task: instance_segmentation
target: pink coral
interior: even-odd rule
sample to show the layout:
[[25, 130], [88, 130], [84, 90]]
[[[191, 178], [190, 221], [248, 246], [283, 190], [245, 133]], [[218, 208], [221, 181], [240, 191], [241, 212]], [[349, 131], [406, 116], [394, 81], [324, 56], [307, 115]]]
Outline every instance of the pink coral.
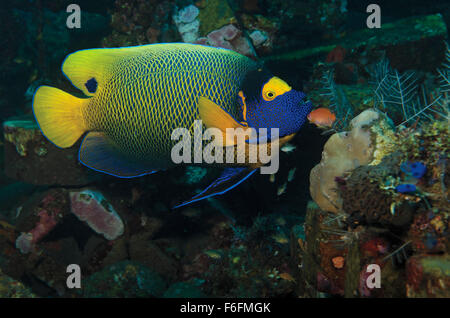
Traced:
[[228, 24], [217, 30], [215, 30], [209, 33], [206, 38], [198, 38], [194, 43], [201, 44], [207, 44], [211, 46], [223, 48], [233, 50], [244, 55], [249, 56], [255, 56], [254, 50], [250, 42], [234, 24]]
[[225, 30], [226, 26], [222, 28], [211, 32], [207, 35], [207, 38], [208, 42], [211, 46], [224, 48], [229, 49], [233, 49], [232, 45], [228, 41], [225, 37], [226, 36], [230, 40], [231, 32], [233, 32], [229, 30]]
[[15, 244], [16, 248], [20, 250], [22, 252], [20, 253], [26, 254], [30, 252], [34, 249], [34, 244], [32, 243], [33, 237], [34, 236], [30, 233], [26, 233], [22, 232], [21, 234], [16, 240]]
[[30, 232], [26, 233], [23, 232], [16, 240], [16, 247], [23, 253], [27, 253], [31, 252], [34, 248], [35, 244], [41, 240], [44, 237], [55, 227], [58, 222], [57, 216], [59, 215], [50, 213], [45, 210], [41, 210], [38, 214], [39, 218], [40, 218], [36, 225]]
[[51, 215], [44, 210], [42, 210], [37, 214], [40, 218], [39, 222], [37, 223], [35, 228], [30, 231], [32, 232], [30, 232], [33, 236], [33, 242], [36, 243], [48, 233], [56, 226], [57, 222], [57, 221], [54, 215]]

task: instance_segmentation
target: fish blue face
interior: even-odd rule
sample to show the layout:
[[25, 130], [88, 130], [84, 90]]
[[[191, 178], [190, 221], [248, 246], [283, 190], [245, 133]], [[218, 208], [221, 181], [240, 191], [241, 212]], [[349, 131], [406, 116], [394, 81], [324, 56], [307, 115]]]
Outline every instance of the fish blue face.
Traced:
[[306, 95], [302, 92], [294, 90], [285, 82], [279, 78], [272, 76], [269, 72], [262, 70], [257, 70], [250, 74], [246, 79], [239, 94], [239, 100], [241, 107], [243, 120], [248, 126], [256, 129], [263, 128], [267, 128], [268, 137], [269, 141], [271, 137], [271, 128], [279, 128], [279, 137], [281, 137], [295, 133], [299, 130], [306, 120], [308, 115], [312, 109], [312, 104], [307, 100]]

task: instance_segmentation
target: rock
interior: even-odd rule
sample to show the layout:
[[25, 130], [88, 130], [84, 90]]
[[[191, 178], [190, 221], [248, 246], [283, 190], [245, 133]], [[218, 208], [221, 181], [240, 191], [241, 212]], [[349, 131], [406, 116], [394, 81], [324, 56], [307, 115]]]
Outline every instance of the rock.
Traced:
[[70, 192], [71, 208], [72, 213], [76, 215], [80, 220], [85, 222], [97, 233], [102, 235], [109, 240], [114, 240], [124, 233], [124, 225], [120, 217], [111, 205], [100, 192], [89, 190], [83, 190], [81, 191], [74, 191]]
[[81, 140], [72, 147], [67, 149], [60, 149], [47, 140], [42, 134], [34, 120], [29, 119], [7, 120], [3, 125], [5, 144], [5, 171], [8, 177], [28, 183], [43, 185], [83, 185], [93, 180], [96, 173], [85, 167], [78, 160], [78, 150]]
[[66, 270], [68, 264], [63, 263], [61, 260], [48, 257], [41, 257], [37, 263], [36, 261], [36, 267], [33, 268], [31, 272], [26, 274], [31, 274], [34, 278], [38, 279], [41, 283], [43, 282], [60, 296], [62, 296], [68, 291], [66, 282], [67, 278], [67, 274]]
[[[172, 1], [121, 0], [113, 1], [114, 5], [111, 9], [111, 21], [110, 26], [112, 30], [109, 35], [103, 38], [101, 47], [119, 47], [139, 45], [143, 45], [151, 43], [161, 43], [178, 42], [182, 41], [176, 25], [172, 23], [173, 19], [173, 14], [177, 12], [176, 3]], [[183, 21], [189, 20], [188, 16], [183, 17]]]
[[319, 207], [311, 200], [308, 204], [305, 219], [304, 240], [300, 237], [291, 241], [293, 246], [292, 250], [297, 251], [298, 258], [296, 259], [299, 263], [298, 270], [299, 283], [297, 287], [297, 294], [301, 297], [317, 297], [318, 294], [317, 289], [318, 282], [317, 278], [319, 269], [319, 264], [317, 260], [317, 254], [319, 250], [319, 239], [320, 231], [319, 226], [320, 218]]
[[407, 297], [412, 298], [423, 298], [427, 297], [440, 298], [450, 298], [450, 257], [447, 253], [446, 255], [426, 255], [414, 256], [409, 259], [407, 263]]
[[291, 248], [292, 254], [297, 255], [299, 283], [297, 292], [300, 297], [319, 297], [319, 292], [334, 295], [339, 295], [351, 298], [356, 296], [356, 292], [359, 282], [361, 267], [359, 248], [358, 232], [347, 231], [343, 226], [343, 223], [332, 213], [322, 212], [314, 202], [310, 201], [308, 204], [304, 226], [305, 228], [305, 239], [298, 239], [293, 244], [295, 248]]
[[121, 261], [127, 260], [129, 258], [127, 246], [127, 240], [124, 236], [114, 241], [112, 241], [112, 247], [111, 249], [106, 256], [102, 261], [103, 266], [107, 266], [112, 265]]
[[194, 280], [193, 281], [183, 282], [178, 282], [171, 285], [169, 287], [166, 291], [163, 296], [165, 298], [205, 298], [206, 296], [199, 287], [204, 281]]
[[169, 281], [176, 281], [178, 270], [178, 265], [174, 259], [169, 256], [157, 245], [153, 242], [146, 239], [146, 232], [134, 235], [129, 239], [129, 256], [131, 260], [139, 262], [166, 278]]
[[[408, 69], [420, 69], [426, 71], [433, 71], [440, 66], [444, 57], [445, 47], [444, 40], [447, 35], [447, 30], [445, 22], [440, 14], [435, 14], [426, 16], [405, 18], [391, 23], [386, 23], [382, 24], [382, 28], [376, 29], [370, 29], [366, 28], [347, 34], [344, 38], [331, 41], [320, 46], [269, 56], [264, 59], [268, 64], [284, 62], [292, 64], [294, 62], [300, 65], [302, 60], [313, 59], [321, 56], [325, 56], [338, 46], [345, 48], [347, 52], [352, 52], [348, 58], [349, 59], [359, 60], [364, 52], [364, 56], [380, 56], [376, 51], [385, 50], [387, 59], [390, 61], [392, 67], [402, 72]], [[436, 52], [442, 52], [437, 55]]]
[[35, 298], [36, 296], [29, 288], [25, 287], [22, 283], [11, 278], [2, 273], [0, 269], [0, 298]]
[[24, 254], [36, 251], [36, 245], [52, 231], [61, 221], [67, 212], [66, 208], [67, 204], [67, 193], [63, 190], [58, 190], [54, 189], [44, 193], [38, 200], [30, 203], [30, 206], [22, 207], [18, 216], [19, 218], [16, 227], [21, 233], [17, 238], [14, 245]]
[[[412, 247], [416, 253], [425, 254], [441, 254], [448, 253], [450, 249], [449, 241], [447, 235], [449, 227], [448, 210], [439, 210], [435, 208], [435, 212], [429, 211], [431, 210], [420, 212], [416, 211], [414, 215], [414, 220], [409, 230], [408, 236], [411, 242]], [[432, 201], [433, 207], [437, 206]]]
[[232, 9], [229, 5], [227, 1], [217, 0], [204, 0], [205, 4], [200, 8], [200, 12], [198, 16], [198, 20], [200, 21], [199, 34], [200, 37], [204, 37], [211, 32], [220, 28], [228, 24], [237, 23], [236, 18]]
[[[62, 60], [67, 53], [70, 46], [70, 34], [71, 30], [66, 27], [67, 13], [63, 11], [57, 12], [53, 12], [47, 9], [42, 9], [42, 19], [45, 19], [46, 23], [39, 26], [37, 19], [33, 19], [33, 13], [30, 11], [24, 11], [15, 9], [13, 13], [20, 21], [23, 21], [23, 26], [26, 30], [24, 32], [24, 36], [21, 42], [21, 52], [36, 52], [35, 44], [38, 37], [40, 37], [43, 45], [48, 53], [45, 57], [48, 63], [52, 64]], [[27, 57], [33, 54], [26, 53]]]
[[193, 22], [197, 17], [199, 13], [199, 11], [197, 7], [193, 5], [189, 5], [178, 12], [178, 14], [174, 18], [175, 23], [183, 23], [185, 24]]
[[248, 33], [251, 40], [258, 54], [263, 55], [267, 55], [272, 52], [274, 42], [277, 38], [278, 32], [280, 27], [280, 23], [276, 22], [276, 18], [268, 18], [261, 15], [253, 15], [243, 14], [240, 16], [242, 25]]
[[100, 271], [90, 276], [83, 281], [83, 287], [80, 292], [85, 297], [91, 298], [94, 297], [105, 297], [109, 298], [114, 297], [161, 297], [164, 293], [167, 287], [166, 282], [156, 273], [138, 262], [128, 261], [124, 261], [111, 265]]
[[249, 34], [254, 46], [257, 47], [261, 45], [268, 40], [268, 36], [267, 35], [264, 31], [256, 30]]
[[23, 202], [33, 194], [36, 190], [38, 186], [20, 182], [15, 182], [5, 185], [0, 188], [0, 202], [1, 218], [13, 224], [17, 221], [17, 215], [20, 211], [22, 209], [21, 204]]

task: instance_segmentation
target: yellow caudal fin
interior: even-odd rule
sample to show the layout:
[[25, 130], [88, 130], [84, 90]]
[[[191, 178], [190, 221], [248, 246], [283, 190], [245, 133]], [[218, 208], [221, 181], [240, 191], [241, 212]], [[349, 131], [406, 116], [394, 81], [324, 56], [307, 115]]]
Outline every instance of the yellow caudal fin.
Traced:
[[81, 110], [88, 103], [89, 99], [78, 98], [59, 89], [47, 86], [42, 86], [36, 91], [33, 102], [33, 111], [40, 128], [45, 136], [58, 147], [66, 148], [72, 146], [81, 136], [87, 129], [82, 114]]

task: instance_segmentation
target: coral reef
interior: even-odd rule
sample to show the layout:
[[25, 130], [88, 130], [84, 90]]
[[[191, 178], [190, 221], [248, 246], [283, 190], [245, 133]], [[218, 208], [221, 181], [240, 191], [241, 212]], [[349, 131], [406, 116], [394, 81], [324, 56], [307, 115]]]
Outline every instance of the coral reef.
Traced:
[[408, 204], [397, 205], [393, 211], [394, 200], [389, 193], [379, 186], [389, 177], [398, 174], [398, 169], [400, 157], [398, 153], [394, 153], [385, 157], [380, 164], [373, 166], [362, 166], [355, 169], [339, 188], [343, 203], [342, 207], [345, 213], [349, 215], [348, 220], [354, 226], [362, 224], [378, 225], [388, 227], [392, 225], [400, 226], [409, 224], [412, 220], [412, 210]]
[[413, 298], [437, 297], [444, 298], [448, 298], [448, 287], [450, 283], [450, 260], [448, 254], [444, 256], [414, 256], [408, 260], [407, 269], [407, 296]]
[[[445, 48], [444, 42], [447, 34], [447, 27], [440, 13], [426, 16], [411, 17], [384, 24], [382, 29], [371, 29], [367, 28], [347, 33], [344, 38], [327, 42], [323, 42], [319, 45], [281, 53], [268, 56], [265, 60], [269, 62], [297, 62], [312, 60], [314, 56], [321, 64], [330, 52], [338, 53], [339, 59], [329, 57], [329, 61], [340, 67], [348, 63], [354, 63], [356, 69], [363, 70], [370, 64], [377, 61], [380, 57], [385, 56], [390, 62], [393, 68], [397, 69], [401, 72], [412, 69], [434, 71], [441, 64]], [[343, 54], [343, 49], [350, 53]]]
[[36, 122], [28, 117], [13, 119], [3, 122], [3, 134], [5, 142], [4, 149], [5, 163], [8, 168], [5, 172], [9, 177], [28, 183], [42, 185], [84, 185], [96, 178], [94, 174], [78, 162], [78, 154], [77, 147], [66, 149], [61, 149], [57, 147], [45, 138], [42, 134]]
[[199, 1], [200, 12], [198, 18], [200, 22], [199, 33], [200, 37], [204, 37], [213, 31], [219, 29], [224, 26], [229, 24], [233, 24], [237, 23], [237, 21], [233, 10], [230, 6], [227, 1], [212, 0]]
[[[309, 206], [309, 213], [319, 215], [305, 219], [308, 225], [316, 229], [312, 232], [308, 230], [306, 240], [310, 236], [319, 242], [313, 250], [303, 250], [302, 260], [307, 261], [307, 254], [318, 255], [322, 261], [320, 269], [315, 269], [318, 280], [315, 285], [319, 291], [337, 295], [371, 297], [448, 297], [446, 271], [449, 243], [445, 236], [449, 228], [448, 211], [448, 168], [446, 164], [449, 150], [447, 118], [439, 113], [434, 122], [424, 121], [409, 127], [399, 125], [395, 130], [388, 120], [384, 130], [382, 125], [362, 125], [374, 134], [370, 140], [378, 147], [370, 150], [371, 158], [361, 165], [334, 179], [334, 200], [340, 204], [339, 209], [334, 211], [318, 200], [321, 211]], [[370, 289], [365, 282], [370, 276], [364, 264], [378, 264], [382, 269], [384, 280], [390, 281], [390, 288]], [[345, 279], [337, 274], [336, 258], [341, 256], [345, 258], [343, 268], [347, 268]], [[364, 123], [357, 116], [350, 125]], [[351, 153], [350, 149], [342, 147], [341, 151]], [[304, 273], [306, 275], [312, 279], [313, 275]], [[333, 169], [338, 163], [327, 168]], [[349, 272], [352, 263], [355, 267]], [[359, 251], [352, 253], [352, 249]]]
[[[307, 265], [310, 258], [318, 257], [320, 266], [300, 274], [314, 282], [313, 291], [307, 285], [299, 289], [314, 296], [314, 290], [349, 297], [448, 297], [447, 284], [448, 240], [445, 236], [449, 229], [448, 172], [447, 163], [450, 143], [448, 137], [447, 64], [437, 71], [438, 75], [429, 75], [429, 86], [418, 87], [416, 74], [412, 72], [401, 73], [391, 69], [384, 60], [372, 67], [375, 84], [373, 92], [369, 90], [360, 92], [366, 98], [374, 97], [372, 105], [395, 117], [396, 127], [385, 114], [381, 125], [371, 125], [364, 111], [350, 122], [348, 126], [360, 125], [370, 136], [357, 149], [368, 155], [363, 163], [356, 162], [353, 169], [343, 169], [337, 174], [326, 179], [330, 185], [325, 191], [317, 191], [320, 178], [343, 166], [344, 159], [332, 161], [334, 153], [340, 153], [353, 159], [353, 148], [342, 146], [330, 147], [334, 144], [339, 145], [334, 134], [326, 143], [321, 163], [311, 171], [311, 195], [321, 209], [313, 206], [308, 206], [306, 241], [318, 241], [312, 249], [306, 248], [301, 244], [301, 261]], [[378, 264], [382, 270], [384, 282], [389, 281], [389, 286], [371, 289], [365, 282], [369, 279], [368, 264]], [[328, 78], [329, 94], [323, 95], [335, 97], [345, 91], [336, 89], [334, 78]], [[352, 103], [346, 103], [345, 98], [334, 98], [334, 107], [352, 107]], [[344, 275], [338, 271], [341, 264], [346, 271]], [[329, 59], [340, 59], [338, 53]], [[325, 165], [328, 160], [331, 164]]]
[[350, 173], [359, 166], [378, 162], [386, 153], [387, 144], [394, 141], [389, 141], [392, 129], [388, 119], [381, 113], [374, 110], [366, 110], [351, 121], [350, 126], [351, 130], [348, 132], [341, 132], [332, 135], [324, 146], [321, 162], [311, 170], [310, 179], [310, 191], [312, 197], [323, 210], [338, 213], [342, 206], [342, 201], [337, 190], [340, 181], [336, 179]]
[[[1, 6], [0, 103], [4, 134], [0, 146], [0, 297], [319, 297], [449, 297], [449, 194], [450, 184], [449, 145], [450, 52], [444, 41], [448, 34], [450, 5], [442, 1], [427, 5], [411, 0], [407, 6], [383, 0], [382, 29], [366, 28], [367, 9], [359, 1], [293, 0], [123, 0], [79, 1], [82, 11], [82, 29], [67, 29], [65, 22], [67, 1], [29, 1], [15, 0], [6, 2]], [[30, 106], [36, 88], [41, 85], [52, 85], [79, 95], [58, 69], [65, 55], [80, 49], [99, 47], [116, 47], [181, 41], [230, 49], [262, 62], [277, 76], [284, 79], [295, 89], [303, 87], [315, 107], [328, 109], [336, 116], [329, 130], [321, 133], [317, 127], [307, 124], [280, 153], [281, 164], [278, 173], [268, 176], [256, 174], [227, 194], [175, 210], [171, 207], [204, 188], [220, 173], [219, 168], [198, 166], [182, 167], [133, 179], [113, 178], [88, 169], [78, 162], [79, 141], [70, 149], [59, 149], [44, 137], [35, 123]], [[82, 289], [76, 290], [67, 287], [67, 267], [77, 263], [82, 271]], [[382, 277], [380, 289], [367, 285], [370, 264], [379, 265]], [[397, 12], [386, 12], [397, 5]]]
[[237, 52], [247, 56], [254, 56], [255, 54], [252, 45], [247, 38], [243, 36], [242, 32], [236, 26], [232, 24], [228, 24], [217, 30], [211, 32], [204, 38], [198, 38], [195, 43], [205, 44], [216, 47], [226, 48]]
[[175, 25], [172, 24], [172, 14], [175, 8], [175, 4], [171, 1], [150, 1], [140, 0], [136, 1], [126, 0], [116, 0], [112, 12], [110, 25], [113, 30], [109, 35], [103, 38], [102, 43], [103, 47], [116, 47], [138, 45], [160, 42], [172, 42], [179, 41], [180, 38]]
[[199, 11], [197, 7], [193, 5], [190, 5], [177, 12], [173, 17], [174, 22], [177, 27], [180, 34], [184, 42], [191, 43], [195, 42], [199, 36], [199, 28], [200, 22], [196, 19], [199, 14]]
[[123, 261], [110, 266], [92, 275], [85, 281], [85, 285], [82, 291], [84, 297], [106, 297], [110, 298], [115, 297], [161, 297], [167, 288], [165, 281], [161, 277], [138, 262]]
[[5, 275], [0, 271], [0, 298], [35, 298], [36, 296], [30, 289], [25, 286], [19, 281], [13, 279]]

